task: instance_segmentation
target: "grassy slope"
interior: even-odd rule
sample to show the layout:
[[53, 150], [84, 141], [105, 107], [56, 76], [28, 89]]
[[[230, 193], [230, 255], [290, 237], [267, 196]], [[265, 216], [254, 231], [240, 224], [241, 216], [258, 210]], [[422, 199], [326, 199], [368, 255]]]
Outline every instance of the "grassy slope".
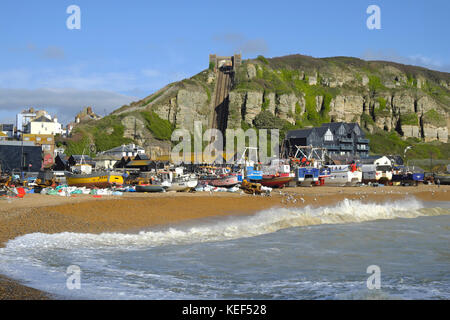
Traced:
[[[293, 55], [291, 56], [268, 59], [260, 56], [256, 59], [244, 62], [237, 72], [235, 90], [255, 90], [280, 94], [291, 93], [304, 96], [306, 104], [305, 113], [301, 116], [298, 108], [295, 116], [296, 120], [295, 125], [285, 123], [281, 130], [282, 137], [286, 131], [312, 125], [316, 126], [329, 121], [329, 104], [332, 98], [341, 93], [370, 94], [375, 96], [394, 93], [403, 90], [411, 91], [418, 94], [428, 95], [440, 102], [442, 107], [448, 111], [450, 104], [450, 91], [441, 85], [440, 81], [450, 82], [450, 74], [429, 70], [424, 68], [380, 61], [369, 62], [355, 58], [341, 57], [318, 59], [306, 56]], [[386, 146], [390, 146], [390, 153], [402, 155], [407, 145], [415, 147], [408, 152], [408, 156], [419, 159], [428, 158], [431, 151], [435, 157], [441, 159], [450, 159], [450, 145], [438, 142], [425, 143], [415, 139], [403, 140], [396, 131], [386, 132], [381, 130], [374, 134], [368, 134], [372, 153], [386, 153]], [[341, 88], [331, 88], [321, 85], [323, 77], [330, 78], [337, 70], [352, 73], [355, 79], [351, 86], [345, 85]], [[386, 88], [382, 83], [395, 77], [389, 72], [389, 67], [393, 67], [401, 71], [406, 76], [406, 80], [401, 87], [392, 89]], [[425, 113], [424, 122], [440, 126], [445, 125], [445, 118], [439, 115], [435, 110]], [[373, 111], [376, 116], [389, 115], [384, 97], [378, 97], [379, 107]], [[418, 125], [419, 121], [416, 114], [406, 114], [401, 117], [402, 124]], [[248, 62], [257, 66], [257, 76], [251, 80], [246, 79], [245, 75]], [[318, 113], [315, 108], [315, 99], [318, 95], [324, 97], [324, 102], [321, 109]], [[362, 123], [374, 124], [373, 118], [365, 114], [361, 116]], [[364, 74], [369, 79], [368, 90], [361, 85], [361, 81]], [[317, 76], [318, 85], [308, 85], [310, 75]], [[263, 124], [273, 122], [273, 118], [263, 122], [254, 122], [256, 128], [266, 127]], [[418, 78], [426, 79], [422, 89], [417, 88]]]
[[[369, 62], [355, 58], [339, 57], [318, 59], [299, 55], [292, 55], [283, 57], [268, 59], [261, 56], [256, 59], [245, 61], [236, 73], [234, 90], [247, 90], [304, 95], [306, 106], [306, 112], [300, 116], [300, 107], [297, 106], [295, 116], [296, 122], [294, 126], [284, 121], [278, 121], [267, 116], [258, 118], [260, 120], [255, 127], [266, 127], [266, 123], [274, 123], [281, 128], [281, 137], [286, 131], [311, 125], [319, 125], [330, 120], [328, 115], [331, 99], [341, 93], [371, 94], [376, 96], [401, 90], [410, 90], [431, 96], [449, 111], [450, 101], [449, 90], [440, 85], [440, 80], [450, 82], [450, 74], [388, 62]], [[150, 96], [121, 108], [116, 111], [131, 110], [135, 107], [142, 108], [139, 112], [146, 122], [147, 127], [156, 139], [167, 140], [174, 127], [165, 119], [161, 119], [151, 110], [173, 98], [177, 91], [172, 89], [191, 88], [195, 86], [206, 91], [209, 101], [214, 88], [214, 83], [207, 84], [208, 70], [204, 70], [191, 78], [172, 84]], [[123, 125], [119, 122], [127, 113], [116, 115], [112, 114], [98, 121], [93, 121], [77, 126], [73, 138], [65, 141], [68, 154], [77, 154], [89, 149], [89, 144], [95, 144], [97, 151], [103, 151], [132, 141], [123, 137]], [[405, 141], [400, 138], [397, 133], [379, 132], [370, 136], [372, 152], [384, 152], [386, 145], [392, 146], [392, 153], [402, 154], [405, 146], [414, 143], [416, 151], [411, 154], [419, 158], [428, 158], [430, 149], [441, 158], [450, 158], [448, 144], [430, 143], [409, 140]], [[341, 88], [331, 88], [321, 85], [322, 79], [331, 77], [338, 72], [351, 73], [354, 77], [354, 82]], [[392, 76], [384, 69], [394, 67], [406, 75], [407, 80], [401, 88], [389, 89], [384, 86], [383, 81]], [[256, 78], [250, 81], [245, 80], [246, 67], [249, 62], [258, 66]], [[424, 119], [427, 123], [437, 123], [442, 124], [445, 120], [434, 112], [429, 112]], [[315, 111], [315, 99], [317, 95], [324, 96], [324, 102], [320, 111]], [[375, 114], [382, 114], [386, 104], [383, 97], [379, 97], [380, 108], [375, 110]], [[405, 115], [403, 121], [412, 124], [418, 119], [413, 115]], [[360, 85], [363, 75], [369, 78], [369, 90]], [[317, 75], [318, 85], [309, 85], [309, 78], [313, 75]], [[422, 89], [417, 89], [418, 77], [426, 80]], [[370, 116], [364, 115], [360, 118], [365, 122], [373, 124], [373, 120]], [[170, 90], [170, 94], [165, 97], [163, 93]], [[107, 129], [112, 129], [112, 133], [108, 133]]]

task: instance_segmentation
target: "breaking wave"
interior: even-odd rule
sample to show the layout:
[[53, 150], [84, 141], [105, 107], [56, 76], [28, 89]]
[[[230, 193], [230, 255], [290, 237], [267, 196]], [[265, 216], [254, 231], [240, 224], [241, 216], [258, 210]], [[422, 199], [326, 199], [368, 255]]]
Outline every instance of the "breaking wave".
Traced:
[[414, 218], [421, 216], [428, 216], [450, 214], [450, 210], [441, 208], [425, 208], [423, 203], [415, 199], [389, 202], [379, 204], [375, 203], [363, 203], [359, 201], [346, 199], [333, 206], [314, 208], [310, 206], [302, 208], [274, 208], [262, 211], [254, 215], [245, 217], [234, 217], [212, 223], [204, 223], [194, 227], [173, 227], [160, 231], [143, 231], [137, 234], [111, 233], [93, 234], [71, 233], [48, 234], [36, 233], [22, 236], [8, 242], [6, 248], [0, 250], [0, 256], [3, 250], [22, 248], [28, 250], [40, 250], [86, 248], [93, 248], [106, 250], [129, 249], [143, 249], [154, 246], [184, 244], [203, 242], [222, 241], [248, 237], [252, 237], [275, 232], [287, 228], [327, 224], [333, 224], [356, 223], [381, 219]]

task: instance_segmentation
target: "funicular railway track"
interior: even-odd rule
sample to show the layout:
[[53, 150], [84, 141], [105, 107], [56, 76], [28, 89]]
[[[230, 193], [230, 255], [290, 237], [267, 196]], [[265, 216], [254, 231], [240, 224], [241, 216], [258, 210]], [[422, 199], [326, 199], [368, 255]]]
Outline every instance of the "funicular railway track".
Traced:
[[226, 128], [228, 115], [228, 95], [231, 88], [232, 78], [232, 74], [230, 71], [223, 69], [218, 70], [217, 84], [215, 93], [215, 97], [211, 128], [218, 129], [223, 132]]

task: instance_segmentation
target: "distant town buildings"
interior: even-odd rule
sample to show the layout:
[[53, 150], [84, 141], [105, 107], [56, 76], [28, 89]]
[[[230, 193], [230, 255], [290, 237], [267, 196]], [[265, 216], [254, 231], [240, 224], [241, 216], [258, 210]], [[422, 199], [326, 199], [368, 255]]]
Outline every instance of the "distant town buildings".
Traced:
[[75, 119], [75, 123], [79, 123], [83, 121], [92, 120], [96, 120], [101, 119], [101, 116], [98, 115], [94, 113], [92, 107], [88, 106], [90, 107], [85, 107], [81, 112], [76, 115]]
[[8, 138], [13, 138], [14, 136], [14, 124], [0, 124], [0, 132], [4, 134]]
[[22, 111], [22, 112], [16, 115], [16, 125], [17, 133], [22, 132], [24, 131], [24, 127], [32, 120], [36, 117], [36, 113], [34, 109], [35, 108], [30, 108], [30, 109]]
[[61, 124], [56, 117], [53, 118], [44, 110], [35, 111], [34, 108], [32, 108], [23, 111], [16, 116], [16, 126], [17, 136], [21, 136], [22, 133], [35, 134], [49, 134], [54, 135], [59, 134], [63, 135], [65, 132]]
[[24, 132], [31, 134], [46, 135], [50, 135], [63, 134], [64, 132], [62, 128], [62, 125], [58, 122], [56, 117], [52, 120], [45, 116], [41, 116], [34, 119], [27, 123], [24, 129]]

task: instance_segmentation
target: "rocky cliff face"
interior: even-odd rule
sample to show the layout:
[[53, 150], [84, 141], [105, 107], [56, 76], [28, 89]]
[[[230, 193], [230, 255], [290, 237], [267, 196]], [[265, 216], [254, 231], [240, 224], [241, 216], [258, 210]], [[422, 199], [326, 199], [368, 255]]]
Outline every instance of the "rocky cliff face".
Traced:
[[[388, 131], [395, 130], [405, 138], [412, 137], [428, 141], [448, 141], [450, 118], [450, 74], [388, 62], [367, 62], [359, 59], [342, 57], [318, 59], [297, 55], [270, 59], [260, 58], [246, 61], [237, 69], [228, 99], [228, 128], [238, 128], [244, 124], [252, 126], [256, 117], [264, 110], [269, 111], [273, 116], [283, 120], [293, 128], [333, 121], [357, 122], [371, 132], [379, 129]], [[125, 132], [129, 137], [134, 129], [134, 118], [138, 119], [143, 143], [152, 144], [152, 134], [141, 117], [140, 112], [153, 112], [176, 128], [185, 128], [192, 131], [194, 121], [201, 121], [204, 127], [209, 128], [212, 115], [216, 74], [210, 70], [206, 70], [193, 77], [170, 85], [142, 100], [121, 108], [112, 114], [123, 118], [122, 123], [128, 128]]]

